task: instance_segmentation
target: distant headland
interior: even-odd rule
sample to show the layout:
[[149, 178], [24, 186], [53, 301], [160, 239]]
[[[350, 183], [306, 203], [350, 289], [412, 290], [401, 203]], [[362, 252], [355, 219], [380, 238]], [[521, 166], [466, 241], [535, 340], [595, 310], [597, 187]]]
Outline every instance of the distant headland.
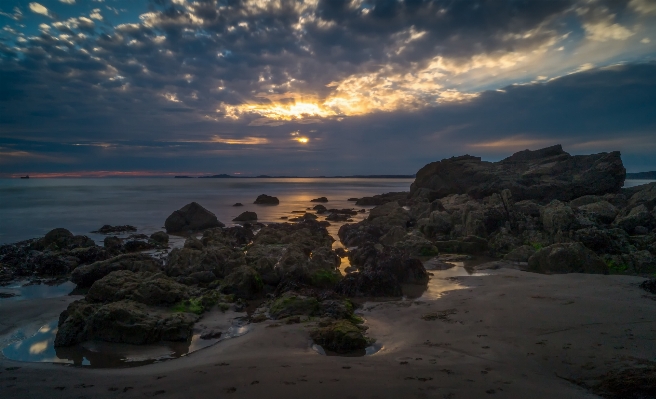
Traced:
[[[215, 175], [199, 176], [196, 178], [365, 178], [369, 179], [374, 178], [388, 179], [391, 178], [414, 178], [417, 176], [415, 174], [403, 175], [360, 175], [338, 176], [306, 176], [308, 177], [300, 176], [272, 176], [268, 175], [246, 176], [237, 176], [225, 174], [219, 174]], [[195, 178], [191, 176], [179, 175], [181, 176], [174, 176], [174, 178]]]

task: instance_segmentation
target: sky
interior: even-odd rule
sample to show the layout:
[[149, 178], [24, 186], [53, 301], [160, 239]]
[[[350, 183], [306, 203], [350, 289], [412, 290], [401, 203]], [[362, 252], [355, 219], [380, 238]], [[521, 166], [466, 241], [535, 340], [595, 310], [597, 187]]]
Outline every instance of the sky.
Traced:
[[656, 0], [377, 0], [37, 0], [3, 0], [0, 4], [0, 176], [113, 176], [190, 174], [295, 175], [412, 174], [427, 163], [468, 153], [494, 162], [518, 151], [560, 144], [572, 155], [619, 150], [628, 172], [656, 170]]

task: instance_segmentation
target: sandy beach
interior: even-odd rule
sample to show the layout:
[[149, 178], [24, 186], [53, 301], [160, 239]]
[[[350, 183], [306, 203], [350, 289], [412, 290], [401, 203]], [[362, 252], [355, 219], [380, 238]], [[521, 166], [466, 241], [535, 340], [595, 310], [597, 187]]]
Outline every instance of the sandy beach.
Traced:
[[[179, 359], [135, 368], [102, 369], [0, 360], [1, 396], [7, 398], [131, 398], [157, 396], [163, 398], [214, 398], [218, 397], [327, 398], [471, 398], [475, 397], [538, 398], [574, 398], [597, 397], [571, 381], [591, 381], [608, 371], [654, 359], [656, 348], [654, 342], [656, 299], [637, 286], [645, 279], [639, 277], [574, 274], [544, 275], [500, 268], [484, 276], [456, 277], [461, 289], [449, 291], [439, 298], [426, 297], [385, 302], [367, 302], [357, 312], [365, 318], [371, 336], [384, 348], [374, 355], [362, 357], [322, 356], [311, 349], [307, 330], [311, 323], [276, 326], [272, 320], [257, 324], [251, 332], [239, 338], [227, 340]], [[6, 341], [17, 327], [36, 329], [64, 309], [71, 298], [56, 298], [24, 301], [0, 305], [2, 341]], [[445, 283], [434, 277], [430, 285]]]

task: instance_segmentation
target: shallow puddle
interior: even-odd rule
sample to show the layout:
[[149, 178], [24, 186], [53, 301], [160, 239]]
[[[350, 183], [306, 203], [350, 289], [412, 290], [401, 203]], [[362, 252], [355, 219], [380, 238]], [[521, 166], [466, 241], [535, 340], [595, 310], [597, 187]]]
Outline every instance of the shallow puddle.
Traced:
[[[406, 284], [402, 285], [404, 294], [406, 298], [419, 299], [436, 299], [442, 296], [446, 292], [454, 290], [469, 288], [458, 282], [455, 278], [465, 276], [485, 276], [489, 274], [477, 272], [472, 267], [494, 260], [486, 257], [473, 257], [470, 259], [455, 261], [447, 261], [455, 266], [442, 270], [427, 270], [432, 274], [428, 283], [426, 286], [422, 285]], [[425, 264], [431, 262], [431, 260], [425, 262]]]
[[252, 330], [252, 325], [234, 325], [218, 338], [212, 339], [201, 339], [199, 334], [195, 334], [188, 342], [164, 342], [148, 345], [135, 345], [111, 343], [99, 341], [88, 341], [72, 347], [54, 347], [54, 342], [57, 331], [57, 319], [40, 328], [36, 334], [24, 340], [10, 344], [2, 350], [2, 354], [9, 359], [28, 362], [38, 362], [59, 363], [98, 368], [119, 368], [140, 366], [178, 358], [208, 347], [225, 340], [241, 336]]
[[53, 298], [68, 295], [75, 289], [76, 285], [69, 281], [59, 284], [54, 285], [44, 284], [38, 284], [26, 285], [28, 281], [23, 281], [8, 286], [0, 287], [0, 301], [5, 300], [22, 300], [48, 298]]
[[362, 350], [351, 352], [344, 354], [325, 350], [322, 346], [312, 343], [310, 348], [321, 355], [328, 356], [356, 357], [368, 356], [376, 354], [384, 348], [383, 344], [379, 343], [374, 343], [373, 345], [369, 346]]

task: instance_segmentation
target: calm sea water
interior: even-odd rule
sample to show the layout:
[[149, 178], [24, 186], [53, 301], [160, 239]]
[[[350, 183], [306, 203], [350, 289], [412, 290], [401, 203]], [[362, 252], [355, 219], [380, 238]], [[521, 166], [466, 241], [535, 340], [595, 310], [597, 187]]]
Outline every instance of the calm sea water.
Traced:
[[[255, 211], [262, 222], [281, 222], [281, 216], [292, 216], [292, 211], [302, 211], [315, 205], [309, 200], [326, 195], [329, 201], [325, 206], [329, 208], [354, 208], [354, 202], [348, 202], [347, 198], [367, 196], [394, 191], [408, 191], [413, 179], [325, 179], [315, 178], [293, 179], [195, 179], [151, 178], [105, 178], [101, 179], [0, 179], [0, 243], [8, 243], [40, 236], [57, 227], [64, 227], [76, 234], [85, 234], [100, 242], [105, 236], [89, 233], [105, 224], [118, 225], [130, 224], [136, 226], [140, 233], [148, 234], [163, 229], [165, 219], [173, 212], [191, 201], [195, 201], [217, 215], [218, 219], [227, 225], [231, 225], [233, 218], [245, 211]], [[261, 194], [273, 195], [280, 199], [280, 206], [253, 205], [253, 201]], [[340, 224], [334, 223], [329, 230], [335, 236]], [[232, 207], [235, 202], [241, 202], [244, 207]], [[357, 215], [354, 219], [361, 219], [365, 215]]]
[[[0, 244], [8, 243], [41, 236], [53, 228], [64, 227], [76, 234], [87, 235], [100, 242], [105, 236], [89, 233], [105, 224], [117, 225], [130, 224], [136, 226], [140, 232], [148, 234], [163, 229], [165, 219], [174, 211], [194, 200], [217, 215], [218, 219], [227, 225], [240, 213], [247, 210], [256, 212], [261, 222], [281, 222], [281, 216], [292, 216], [292, 211], [302, 211], [314, 205], [310, 200], [324, 195], [329, 199], [328, 208], [353, 208], [355, 203], [346, 201], [351, 197], [369, 196], [394, 191], [408, 191], [413, 179], [328, 179], [314, 178], [292, 179], [194, 179], [152, 178], [98, 178], [94, 179], [0, 179]], [[280, 206], [253, 205], [253, 201], [260, 194], [276, 195], [280, 200]], [[652, 182], [645, 180], [627, 180], [625, 187]], [[329, 231], [335, 237], [341, 223], [333, 223]], [[237, 202], [243, 203], [244, 207], [232, 207]], [[366, 215], [356, 215], [354, 220], [362, 219]]]

